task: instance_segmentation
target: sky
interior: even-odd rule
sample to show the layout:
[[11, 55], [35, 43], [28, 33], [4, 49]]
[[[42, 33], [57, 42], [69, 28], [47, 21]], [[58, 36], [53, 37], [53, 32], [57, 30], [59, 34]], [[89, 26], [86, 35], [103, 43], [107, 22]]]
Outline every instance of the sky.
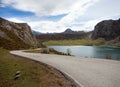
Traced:
[[0, 0], [0, 17], [2, 17], [11, 21], [19, 23], [23, 23], [24, 22], [29, 24], [33, 30], [45, 33], [50, 32], [48, 33], [58, 32], [62, 32], [68, 28], [71, 28], [72, 30], [79, 31], [90, 31], [94, 30], [94, 26], [99, 22], [103, 20], [107, 20], [111, 19], [115, 20], [120, 18], [120, 0]]

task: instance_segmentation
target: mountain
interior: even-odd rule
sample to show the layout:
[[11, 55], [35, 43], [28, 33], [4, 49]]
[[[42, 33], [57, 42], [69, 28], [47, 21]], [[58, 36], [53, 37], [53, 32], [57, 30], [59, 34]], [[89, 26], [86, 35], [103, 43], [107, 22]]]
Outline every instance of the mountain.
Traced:
[[0, 18], [0, 47], [4, 47], [4, 48], [12, 50], [15, 49], [20, 49], [33, 47], [37, 47], [39, 44], [37, 40], [33, 34], [32, 33], [30, 26], [26, 23], [18, 23], [12, 22], [2, 18]]
[[83, 31], [73, 31], [73, 30], [69, 28], [67, 29], [63, 32], [61, 33], [68, 34], [75, 34], [86, 33]]
[[118, 20], [105, 20], [100, 22], [96, 25], [92, 35], [92, 39], [94, 40], [99, 38], [103, 38], [108, 41], [111, 40], [113, 40], [119, 37], [120, 37], [120, 19]]
[[38, 35], [43, 33], [36, 31], [32, 30], [32, 34], [34, 35]]
[[73, 31], [69, 28], [67, 29], [62, 33], [69, 34], [71, 34], [75, 32]]
[[63, 32], [59, 33], [50, 33], [44, 34], [36, 35], [36, 38], [42, 41], [56, 40], [70, 40], [83, 39], [89, 38], [89, 37], [91, 34], [91, 32], [78, 31], [74, 31], [69, 28], [67, 29]]

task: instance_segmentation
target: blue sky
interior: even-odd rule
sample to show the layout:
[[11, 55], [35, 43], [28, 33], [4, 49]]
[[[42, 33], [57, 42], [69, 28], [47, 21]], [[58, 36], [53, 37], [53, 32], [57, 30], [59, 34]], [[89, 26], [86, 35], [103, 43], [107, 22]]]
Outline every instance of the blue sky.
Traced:
[[119, 19], [120, 17], [120, 0], [80, 0], [0, 0], [0, 17], [2, 17], [8, 19], [8, 20], [20, 23], [23, 22], [27, 22], [31, 27], [34, 30], [42, 32], [61, 32], [68, 28], [70, 28], [73, 30], [80, 30], [89, 31], [93, 30], [95, 25], [99, 22], [103, 20], [115, 19]]

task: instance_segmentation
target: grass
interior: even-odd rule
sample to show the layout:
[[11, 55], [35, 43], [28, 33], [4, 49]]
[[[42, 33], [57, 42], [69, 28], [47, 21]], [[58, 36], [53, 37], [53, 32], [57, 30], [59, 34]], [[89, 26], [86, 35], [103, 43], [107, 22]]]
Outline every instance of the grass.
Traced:
[[[55, 54], [62, 55], [66, 55], [68, 54], [57, 51], [52, 48], [49, 48], [49, 53], [44, 53], [47, 54]], [[43, 49], [45, 48], [42, 48], [38, 50], [35, 49], [27, 51], [24, 52], [36, 53], [43, 53]]]
[[10, 40], [0, 37], [0, 46], [10, 50], [21, 49], [27, 49], [31, 47], [34, 47], [32, 46], [28, 44], [27, 44], [23, 41], [11, 31], [10, 31], [5, 28], [0, 27], [0, 30], [6, 33], [6, 34], [10, 39]]
[[[4, 49], [0, 48], [0, 87], [71, 87], [70, 84], [70, 82], [61, 74], [56, 70], [51, 67], [41, 63], [37, 62], [27, 59], [15, 56], [9, 54], [9, 51], [8, 51]], [[15, 75], [16, 71], [21, 71], [21, 76], [16, 80], [14, 80]]]
[[51, 40], [43, 43], [46, 45], [65, 45], [69, 46], [74, 45], [80, 45], [93, 46], [105, 45], [105, 40], [101, 39], [96, 40], [92, 41], [94, 40], [83, 39], [80, 39], [76, 40]]

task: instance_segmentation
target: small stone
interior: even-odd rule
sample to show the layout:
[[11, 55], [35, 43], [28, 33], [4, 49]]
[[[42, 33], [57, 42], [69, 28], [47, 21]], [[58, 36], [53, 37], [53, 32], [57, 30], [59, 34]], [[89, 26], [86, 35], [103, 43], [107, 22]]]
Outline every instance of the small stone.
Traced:
[[16, 75], [14, 79], [15, 80], [17, 80], [20, 76], [21, 75]]
[[16, 75], [20, 74], [21, 71], [17, 71], [16, 74]]

